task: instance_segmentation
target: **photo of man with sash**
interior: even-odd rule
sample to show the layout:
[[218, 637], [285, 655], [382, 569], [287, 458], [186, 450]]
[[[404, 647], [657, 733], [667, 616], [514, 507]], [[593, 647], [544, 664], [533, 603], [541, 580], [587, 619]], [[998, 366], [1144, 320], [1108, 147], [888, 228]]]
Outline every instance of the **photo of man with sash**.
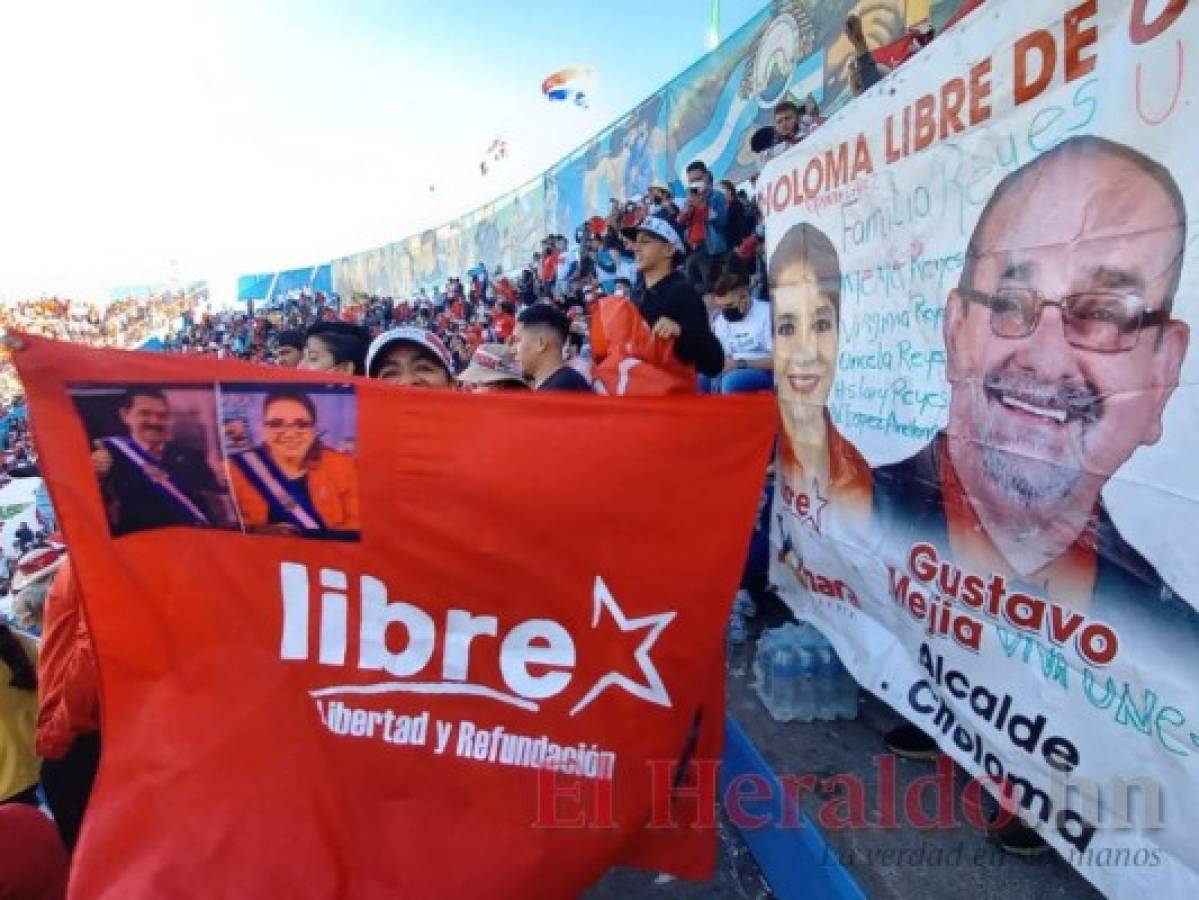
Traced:
[[92, 461], [104, 498], [111, 531], [114, 536], [169, 526], [228, 526], [232, 524], [218, 499], [227, 489], [221, 482], [201, 451], [174, 440], [173, 413], [166, 394], [159, 387], [130, 387], [120, 401], [117, 414], [126, 434], [101, 437], [93, 441]]
[[[294, 387], [268, 391], [262, 401], [261, 418], [255, 430], [262, 440], [247, 449], [229, 454], [229, 471], [234, 498], [247, 531], [285, 534], [322, 539], [356, 540], [359, 532], [359, 504], [356, 462], [351, 454], [328, 447], [321, 439], [317, 405], [309, 394]], [[328, 397], [332, 403], [355, 403], [352, 392]]]

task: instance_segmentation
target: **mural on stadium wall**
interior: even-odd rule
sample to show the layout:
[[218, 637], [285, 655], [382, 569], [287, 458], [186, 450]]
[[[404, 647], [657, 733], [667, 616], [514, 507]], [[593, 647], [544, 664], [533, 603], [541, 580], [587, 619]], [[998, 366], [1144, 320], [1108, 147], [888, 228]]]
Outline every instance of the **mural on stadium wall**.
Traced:
[[748, 146], [753, 130], [772, 121], [773, 106], [785, 97], [798, 101], [813, 96], [826, 118], [850, 99], [848, 68], [853, 50], [844, 32], [845, 19], [851, 12], [860, 16], [870, 47], [881, 47], [900, 37], [911, 26], [927, 20], [938, 28], [963, 4], [963, 0], [775, 0], [717, 48], [526, 187], [440, 227], [394, 244], [339, 259], [334, 264], [334, 287], [345, 296], [358, 292], [396, 296], [443, 282], [482, 263], [510, 271], [526, 263], [544, 233], [571, 234], [588, 216], [607, 213], [610, 199], [623, 200], [645, 193], [652, 184], [668, 184], [681, 195], [683, 173], [688, 162], [702, 159], [717, 176], [741, 183], [754, 176], [759, 162]]
[[334, 261], [334, 290], [346, 298], [359, 294], [382, 296], [404, 296], [440, 283], [452, 275], [461, 275], [483, 261], [493, 273], [497, 265], [510, 272], [528, 259], [545, 227], [545, 181], [539, 178], [503, 198], [484, 206], [452, 222], [400, 241]]

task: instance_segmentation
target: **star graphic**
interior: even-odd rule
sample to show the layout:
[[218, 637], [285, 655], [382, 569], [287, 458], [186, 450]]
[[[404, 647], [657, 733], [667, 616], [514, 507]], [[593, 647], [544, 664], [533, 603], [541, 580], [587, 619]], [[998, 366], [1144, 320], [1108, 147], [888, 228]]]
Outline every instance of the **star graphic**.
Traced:
[[829, 505], [828, 499], [821, 495], [818, 479], [812, 478], [812, 493], [810, 497], [809, 512], [805, 515], [800, 516], [801, 521], [808, 521], [817, 534], [821, 533], [820, 519], [822, 511]]
[[610, 687], [619, 687], [638, 698], [660, 706], [671, 706], [669, 695], [661, 678], [649, 655], [651, 650], [661, 633], [677, 617], [677, 612], [673, 611], [631, 619], [626, 617], [601, 577], [597, 575], [595, 582], [592, 628], [598, 628], [602, 609], [606, 609], [622, 633], [648, 629], [634, 655], [645, 682], [639, 683], [616, 671], [611, 671], [603, 675], [571, 710], [569, 714], [573, 717], [588, 706]]

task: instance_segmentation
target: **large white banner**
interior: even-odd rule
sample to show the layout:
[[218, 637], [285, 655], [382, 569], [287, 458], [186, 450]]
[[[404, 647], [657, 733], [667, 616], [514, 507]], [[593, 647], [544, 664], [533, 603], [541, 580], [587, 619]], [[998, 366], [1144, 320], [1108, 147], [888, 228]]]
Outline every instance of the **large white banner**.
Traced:
[[1194, 111], [1199, 94], [1199, 12], [1184, 0], [1090, 0], [1084, 2], [992, 0], [765, 170], [756, 187], [765, 208], [775, 335], [775, 376], [785, 429], [774, 508], [773, 578], [797, 611], [825, 630], [858, 680], [931, 736], [993, 792], [1008, 792], [1017, 811], [1081, 872], [1108, 895], [1199, 896], [1199, 552], [1199, 351], [1189, 345], [1199, 318], [1199, 264], [1192, 211], [1199, 200], [1199, 156]]

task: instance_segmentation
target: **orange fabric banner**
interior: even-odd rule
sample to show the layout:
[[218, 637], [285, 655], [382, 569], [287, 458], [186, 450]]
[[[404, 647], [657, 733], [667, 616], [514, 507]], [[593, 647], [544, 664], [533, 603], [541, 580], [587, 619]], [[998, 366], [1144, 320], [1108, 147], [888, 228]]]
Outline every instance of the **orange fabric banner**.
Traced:
[[771, 396], [610, 398], [433, 392], [238, 363], [92, 349], [28, 337], [14, 359], [26, 388], [43, 470], [67, 539], [99, 665], [104, 757], [72, 871], [72, 899], [207, 895], [253, 897], [574, 896], [615, 863], [640, 864], [694, 879], [711, 871], [716, 835], [712, 827], [652, 827], [712, 813], [672, 792], [674, 763], [718, 758], [723, 728], [723, 633], [746, 551], [776, 424]]

